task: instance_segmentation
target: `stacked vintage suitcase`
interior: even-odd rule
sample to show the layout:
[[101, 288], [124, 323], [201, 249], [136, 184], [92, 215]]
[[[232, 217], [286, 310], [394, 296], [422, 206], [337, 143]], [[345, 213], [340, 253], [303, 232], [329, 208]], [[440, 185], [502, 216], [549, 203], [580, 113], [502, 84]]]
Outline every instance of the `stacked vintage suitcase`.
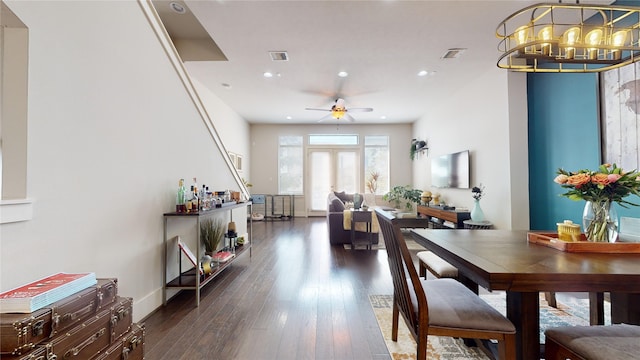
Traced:
[[96, 285], [76, 293], [37, 311], [28, 314], [18, 313], [8, 313], [0, 314], [0, 357], [4, 359], [19, 360], [82, 359], [111, 360], [120, 359], [135, 360], [144, 358], [144, 325], [132, 323], [132, 298], [117, 296], [117, 279], [98, 279]]

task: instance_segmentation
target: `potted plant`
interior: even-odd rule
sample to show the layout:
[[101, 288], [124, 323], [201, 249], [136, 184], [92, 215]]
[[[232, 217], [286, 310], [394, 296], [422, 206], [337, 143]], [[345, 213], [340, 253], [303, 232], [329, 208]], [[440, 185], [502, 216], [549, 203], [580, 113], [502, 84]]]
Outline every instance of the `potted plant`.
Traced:
[[384, 200], [390, 202], [394, 204], [395, 208], [400, 208], [403, 201], [405, 202], [405, 206], [407, 210], [412, 210], [414, 203], [419, 205], [421, 197], [422, 191], [423, 190], [413, 189], [408, 185], [403, 186], [395, 186], [387, 193], [383, 197]]
[[422, 140], [412, 139], [411, 143], [410, 152], [410, 160], [414, 160], [417, 154], [427, 150], [427, 145], [426, 141]]
[[224, 223], [219, 220], [207, 219], [201, 223], [200, 230], [200, 237], [201, 241], [205, 247], [206, 254], [213, 256], [217, 250], [219, 245], [223, 238], [226, 228]]

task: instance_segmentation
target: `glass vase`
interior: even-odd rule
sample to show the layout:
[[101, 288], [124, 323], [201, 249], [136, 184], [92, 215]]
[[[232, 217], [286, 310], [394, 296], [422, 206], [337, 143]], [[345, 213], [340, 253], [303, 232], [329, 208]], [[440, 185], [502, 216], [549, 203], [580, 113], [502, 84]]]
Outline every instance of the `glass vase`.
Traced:
[[585, 235], [588, 241], [597, 242], [616, 242], [618, 235], [618, 217], [615, 209], [609, 200], [605, 200], [601, 201], [587, 201], [583, 213], [583, 227]]
[[472, 221], [477, 222], [481, 222], [485, 221], [484, 213], [483, 213], [479, 200], [475, 199], [474, 200], [474, 205], [470, 214], [471, 218]]
[[354, 209], [359, 210], [361, 207], [363, 200], [363, 199], [362, 195], [358, 193], [354, 193], [353, 203], [354, 205]]

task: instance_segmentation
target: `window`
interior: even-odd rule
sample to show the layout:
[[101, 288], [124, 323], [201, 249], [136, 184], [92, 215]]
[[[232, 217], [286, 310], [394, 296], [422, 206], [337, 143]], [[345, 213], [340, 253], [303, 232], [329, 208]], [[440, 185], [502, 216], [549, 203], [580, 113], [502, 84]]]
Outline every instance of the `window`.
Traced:
[[364, 186], [365, 192], [370, 193], [371, 190], [368, 184], [372, 179], [372, 174], [377, 174], [378, 176], [376, 181], [372, 183], [374, 189], [376, 194], [386, 194], [389, 190], [389, 136], [377, 135], [379, 136], [364, 136]]
[[325, 134], [315, 135], [311, 134], [313, 135], [309, 135], [309, 145], [359, 145], [358, 135], [336, 135], [338, 134], [329, 135]]
[[279, 194], [284, 194], [303, 195], [303, 176], [304, 172], [303, 163], [303, 136], [279, 136], [278, 168], [278, 188]]

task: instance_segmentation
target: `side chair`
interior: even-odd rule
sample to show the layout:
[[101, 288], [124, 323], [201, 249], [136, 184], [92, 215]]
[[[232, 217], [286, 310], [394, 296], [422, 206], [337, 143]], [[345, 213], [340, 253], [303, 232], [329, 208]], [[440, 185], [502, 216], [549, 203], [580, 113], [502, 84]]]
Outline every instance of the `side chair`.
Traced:
[[443, 279], [426, 280], [419, 277], [396, 218], [391, 213], [377, 209], [376, 214], [384, 239], [394, 286], [392, 330], [392, 340], [397, 342], [399, 315], [402, 316], [417, 344], [417, 360], [427, 359], [427, 343], [428, 335], [456, 337], [474, 339], [492, 339], [498, 341], [498, 355], [500, 360], [511, 360], [515, 358], [516, 349], [515, 326], [511, 322], [464, 285], [453, 279]]

